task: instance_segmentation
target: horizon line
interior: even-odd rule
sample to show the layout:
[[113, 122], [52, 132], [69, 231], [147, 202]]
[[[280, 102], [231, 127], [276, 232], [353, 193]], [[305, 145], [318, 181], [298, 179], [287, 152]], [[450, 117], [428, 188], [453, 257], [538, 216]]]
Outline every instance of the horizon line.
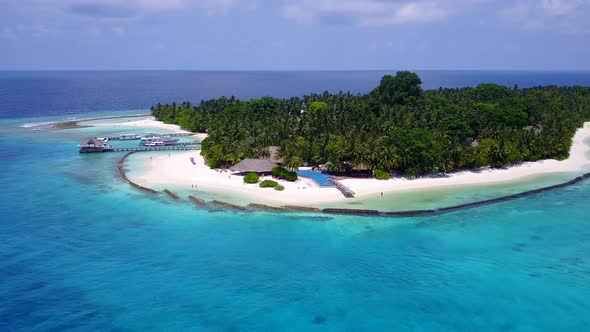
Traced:
[[4, 69], [0, 68], [0, 72], [145, 72], [149, 71], [156, 72], [178, 72], [182, 71], [187, 72], [374, 72], [397, 71], [446, 71], [467, 72], [471, 71], [488, 72], [590, 72], [590, 68], [586, 69], [451, 69], [411, 69], [405, 68], [383, 69]]

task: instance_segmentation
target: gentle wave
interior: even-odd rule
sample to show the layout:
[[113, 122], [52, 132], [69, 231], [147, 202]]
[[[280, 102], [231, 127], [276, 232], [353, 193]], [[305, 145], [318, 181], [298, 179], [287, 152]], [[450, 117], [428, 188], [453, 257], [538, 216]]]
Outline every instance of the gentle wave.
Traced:
[[48, 122], [42, 122], [26, 123], [19, 126], [22, 128], [31, 128], [43, 126], [49, 126], [54, 124], [58, 121], [52, 121]]

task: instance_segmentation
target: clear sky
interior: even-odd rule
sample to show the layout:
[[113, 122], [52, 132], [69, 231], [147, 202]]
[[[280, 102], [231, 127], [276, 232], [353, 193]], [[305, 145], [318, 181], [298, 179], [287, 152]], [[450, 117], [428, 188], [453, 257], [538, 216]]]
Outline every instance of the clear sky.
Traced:
[[185, 69], [208, 70], [259, 69], [270, 70], [331, 69], [457, 69], [590, 70], [590, 0], [266, 0], [0, 0], [0, 69], [9, 70], [32, 69]]

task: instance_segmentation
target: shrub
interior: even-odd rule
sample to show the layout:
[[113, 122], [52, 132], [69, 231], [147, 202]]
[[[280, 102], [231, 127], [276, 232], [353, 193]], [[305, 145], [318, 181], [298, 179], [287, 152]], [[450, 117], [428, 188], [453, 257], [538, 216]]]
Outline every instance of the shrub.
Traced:
[[274, 188], [279, 184], [275, 181], [271, 180], [263, 180], [259, 185], [259, 187], [264, 188]]
[[297, 173], [292, 171], [290, 171], [283, 167], [277, 166], [272, 169], [272, 173], [273, 175], [278, 177], [287, 181], [293, 182], [297, 180], [298, 178]]
[[213, 169], [218, 168], [221, 166], [221, 162], [219, 160], [210, 158], [207, 158], [206, 161], [208, 166]]
[[259, 179], [259, 175], [255, 173], [251, 172], [246, 175], [243, 180], [245, 182], [243, 183], [253, 184], [258, 183]]
[[382, 168], [376, 168], [374, 171], [375, 177], [376, 179], [381, 180], [388, 180], [390, 177], [390, 173]]
[[274, 187], [274, 190], [278, 191], [282, 191], [285, 190], [285, 187], [281, 185], [277, 184], [278, 185]]

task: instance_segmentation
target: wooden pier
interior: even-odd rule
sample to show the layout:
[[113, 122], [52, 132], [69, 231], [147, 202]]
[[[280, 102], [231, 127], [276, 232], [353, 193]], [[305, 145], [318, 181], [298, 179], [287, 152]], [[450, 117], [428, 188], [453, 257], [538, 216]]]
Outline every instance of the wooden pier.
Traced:
[[[108, 140], [104, 138], [89, 137], [78, 145], [80, 153], [92, 153], [115, 152], [131, 152], [154, 151], [190, 150], [197, 150], [201, 148], [201, 143], [196, 141], [186, 142], [176, 142], [171, 145], [160, 145], [156, 146], [151, 144], [149, 145], [141, 145], [133, 147], [114, 147], [107, 144]], [[177, 135], [191, 135], [182, 133]]]
[[202, 144], [199, 142], [194, 141], [192, 142], [186, 142], [176, 143], [173, 145], [167, 145], [170, 146], [199, 146]]
[[333, 182], [337, 189], [347, 198], [352, 198], [356, 197], [354, 196], [355, 192], [354, 192], [349, 188], [344, 185], [337, 180], [333, 178], [330, 178], [330, 181]]
[[184, 150], [198, 150], [202, 147], [200, 145], [193, 144], [189, 145], [185, 145], [179, 146], [180, 145], [170, 146], [148, 147], [144, 146], [134, 147], [116, 147], [104, 148], [102, 152], [129, 152], [152, 151], [161, 151]]
[[[107, 137], [108, 140], [140, 140], [140, 138], [144, 136], [142, 135], [135, 135], [135, 137], [129, 138], [125, 137], [125, 135], [123, 135], [119, 136]], [[195, 135], [192, 133], [171, 133], [169, 134], [161, 134], [161, 136], [170, 137], [183, 137]]]

